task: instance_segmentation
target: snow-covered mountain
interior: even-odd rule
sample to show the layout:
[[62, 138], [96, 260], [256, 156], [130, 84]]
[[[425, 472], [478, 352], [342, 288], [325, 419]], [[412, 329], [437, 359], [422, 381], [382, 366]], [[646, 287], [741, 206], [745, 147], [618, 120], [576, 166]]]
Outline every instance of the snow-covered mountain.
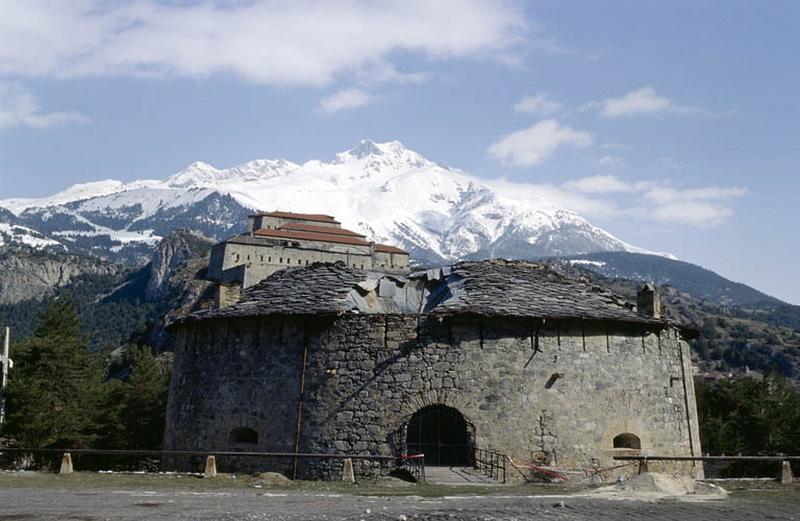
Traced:
[[142, 180], [126, 183], [110, 180], [76, 185], [55, 195], [38, 199], [0, 199], [0, 207], [9, 210], [17, 226], [25, 226], [64, 246], [69, 251], [83, 251], [118, 260], [135, 261], [144, 258], [163, 236], [177, 228], [188, 227], [220, 240], [244, 228], [247, 214], [253, 210], [284, 210], [335, 215], [347, 228], [360, 230], [374, 240], [404, 247], [420, 263], [436, 263], [464, 258], [489, 257], [529, 258], [606, 251], [645, 252], [594, 226], [574, 212], [558, 208], [540, 196], [529, 196], [530, 190], [498, 189], [461, 171], [436, 164], [395, 141], [378, 144], [364, 140], [354, 148], [339, 154], [329, 163], [313, 160], [300, 164], [284, 160], [258, 160], [222, 170], [200, 161], [164, 180]]

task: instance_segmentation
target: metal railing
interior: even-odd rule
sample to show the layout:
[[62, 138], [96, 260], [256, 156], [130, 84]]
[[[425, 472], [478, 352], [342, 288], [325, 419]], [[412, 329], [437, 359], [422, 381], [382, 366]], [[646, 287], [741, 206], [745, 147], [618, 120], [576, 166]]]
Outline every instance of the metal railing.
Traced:
[[641, 461], [645, 460], [650, 461], [760, 461], [764, 462], [773, 461], [800, 461], [800, 456], [703, 456], [661, 456], [639, 455], [619, 455], [612, 459], [623, 461]]
[[425, 454], [411, 454], [409, 455], [403, 455], [399, 457], [401, 461], [400, 467], [408, 471], [417, 481], [422, 482], [426, 481], [425, 470]]
[[781, 481], [784, 483], [791, 483], [794, 479], [791, 469], [791, 462], [800, 463], [800, 456], [784, 456], [780, 455], [772, 456], [726, 456], [722, 455], [716, 456], [709, 455], [705, 456], [669, 456], [647, 455], [621, 455], [614, 456], [614, 460], [623, 461], [634, 461], [639, 463], [639, 473], [648, 472], [648, 462], [657, 462], [661, 461], [670, 462], [723, 462], [727, 461], [736, 462], [766, 463], [771, 462], [776, 462], [781, 463]]
[[[71, 468], [73, 456], [77, 456], [76, 463], [80, 460], [80, 456], [106, 456], [106, 463], [115, 458], [157, 458], [163, 463], [166, 457], [175, 457], [202, 458], [207, 466], [209, 458], [213, 458], [216, 465], [216, 458], [257, 458], [295, 460], [306, 459], [329, 460], [357, 460], [374, 461], [390, 467], [397, 463], [397, 458], [393, 456], [384, 456], [353, 454], [308, 453], [280, 452], [217, 451], [179, 450], [130, 450], [108, 449], [74, 449], [66, 448], [62, 449], [50, 448], [41, 449], [0, 447], [0, 455], [7, 454], [15, 454], [37, 456], [50, 456], [54, 458], [49, 463], [55, 463], [57, 458], [64, 459], [65, 455], [69, 456]], [[96, 470], [98, 465], [86, 465]]]
[[506, 465], [507, 457], [505, 454], [495, 451], [476, 447], [474, 456], [475, 468], [490, 477], [504, 483], [506, 482]]

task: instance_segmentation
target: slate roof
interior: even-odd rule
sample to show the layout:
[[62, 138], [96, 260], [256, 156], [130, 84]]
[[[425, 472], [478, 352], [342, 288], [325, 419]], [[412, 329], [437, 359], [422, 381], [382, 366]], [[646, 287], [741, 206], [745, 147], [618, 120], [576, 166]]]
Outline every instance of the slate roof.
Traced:
[[638, 315], [624, 299], [604, 289], [559, 273], [544, 265], [521, 261], [490, 260], [458, 263], [453, 266], [420, 272], [405, 277], [365, 271], [342, 264], [316, 263], [306, 267], [288, 268], [271, 275], [259, 283], [243, 291], [239, 303], [221, 309], [199, 311], [188, 316], [186, 320], [283, 314], [297, 315], [336, 314], [349, 312], [370, 313], [428, 313], [436, 315], [469, 314], [493, 316], [603, 320], [658, 324], [667, 322]]
[[347, 304], [348, 293], [360, 282], [367, 278], [367, 273], [362, 270], [345, 266], [341, 263], [315, 263], [305, 267], [287, 268], [270, 275], [259, 283], [244, 290], [239, 301], [235, 304], [220, 309], [204, 310], [190, 314], [186, 319], [191, 321], [212, 318], [243, 317], [279, 314], [294, 315], [321, 314], [335, 314], [348, 310], [351, 306]]
[[430, 289], [431, 295], [426, 305], [426, 311], [439, 314], [468, 313], [487, 316], [510, 316], [548, 318], [575, 318], [599, 320], [616, 320], [630, 322], [658, 323], [662, 321], [639, 316], [624, 298], [599, 287], [562, 274], [544, 265], [523, 261], [490, 260], [457, 263]]

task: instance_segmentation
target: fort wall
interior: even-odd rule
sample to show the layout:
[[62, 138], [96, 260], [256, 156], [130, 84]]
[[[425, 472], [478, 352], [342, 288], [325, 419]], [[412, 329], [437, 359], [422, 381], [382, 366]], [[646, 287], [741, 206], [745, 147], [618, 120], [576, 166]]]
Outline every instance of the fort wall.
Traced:
[[[457, 409], [468, 422], [474, 446], [496, 450], [523, 461], [543, 461], [570, 470], [617, 465], [612, 456], [631, 449], [614, 449], [613, 438], [624, 433], [634, 434], [641, 441], [641, 452], [662, 455], [700, 454], [697, 415], [688, 346], [673, 328], [647, 331], [642, 326], [598, 321], [481, 318], [463, 315], [440, 319], [429, 316], [345, 314], [334, 318], [259, 317], [184, 323], [179, 329], [165, 435], [165, 449], [312, 452], [394, 455], [406, 449], [407, 424], [414, 413], [427, 405], [442, 404]], [[330, 477], [338, 471], [334, 462], [300, 460], [299, 469], [301, 477]], [[230, 434], [241, 426], [257, 432], [257, 442], [240, 444]], [[690, 464], [664, 464], [670, 471], [696, 475], [703, 470]], [[358, 463], [361, 474], [373, 470], [368, 463]], [[632, 473], [630, 466], [615, 471]], [[241, 471], [241, 462], [230, 462]]]
[[[230, 241], [216, 245], [212, 250], [209, 266], [208, 278], [222, 282], [231, 282], [225, 279], [225, 271], [238, 266], [245, 266], [243, 287], [248, 287], [259, 282], [268, 276], [287, 267], [306, 266], [315, 262], [341, 262], [348, 266], [361, 269], [379, 269], [385, 271], [407, 272], [409, 268], [408, 256], [382, 252], [372, 252], [371, 248], [365, 246], [339, 245], [307, 241], [302, 247], [267, 243], [263, 240], [250, 244], [245, 241]], [[243, 276], [237, 272], [236, 277]]]

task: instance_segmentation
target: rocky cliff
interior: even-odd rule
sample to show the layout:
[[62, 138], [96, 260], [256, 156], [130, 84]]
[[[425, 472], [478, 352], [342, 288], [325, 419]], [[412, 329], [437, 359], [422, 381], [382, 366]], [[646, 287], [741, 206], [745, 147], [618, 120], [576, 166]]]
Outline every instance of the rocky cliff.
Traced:
[[78, 276], [85, 275], [115, 275], [124, 272], [123, 267], [105, 262], [93, 257], [61, 253], [45, 252], [31, 248], [19, 247], [0, 248], [0, 305], [11, 304], [30, 299], [36, 299], [50, 295], [58, 288], [65, 286]]
[[186, 229], [181, 229], [170, 234], [160, 241], [152, 255], [149, 265], [149, 276], [145, 292], [145, 301], [155, 301], [163, 298], [170, 288], [169, 283], [175, 271], [183, 267], [188, 261], [203, 257], [214, 243], [213, 239], [208, 238], [198, 232]]
[[155, 314], [143, 341], [161, 351], [171, 349], [173, 342], [172, 336], [165, 331], [164, 327], [173, 320], [210, 302], [212, 284], [205, 279], [209, 251], [215, 241], [197, 232], [183, 229], [169, 234], [158, 244], [149, 264], [143, 270], [150, 270], [144, 294], [144, 301], [154, 303]]

